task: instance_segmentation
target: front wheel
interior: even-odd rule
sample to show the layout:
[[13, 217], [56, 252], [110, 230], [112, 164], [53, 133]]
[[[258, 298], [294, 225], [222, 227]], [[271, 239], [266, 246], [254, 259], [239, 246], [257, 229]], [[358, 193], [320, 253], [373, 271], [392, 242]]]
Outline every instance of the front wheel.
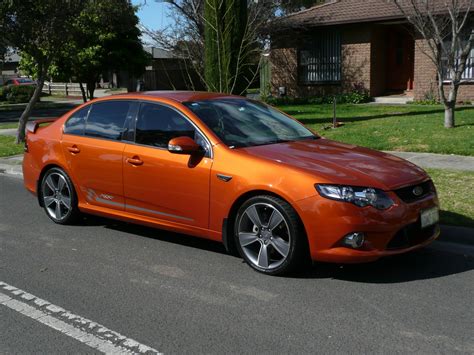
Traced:
[[42, 204], [49, 218], [59, 224], [71, 224], [75, 222], [81, 214], [77, 206], [77, 197], [72, 182], [66, 173], [62, 169], [56, 168], [50, 168], [44, 176], [41, 183], [41, 194]]
[[250, 198], [239, 208], [235, 222], [234, 231], [237, 247], [242, 257], [254, 269], [265, 274], [278, 275], [287, 273], [295, 269], [304, 258], [305, 242], [304, 232], [296, 211], [285, 201], [277, 197], [263, 195]]

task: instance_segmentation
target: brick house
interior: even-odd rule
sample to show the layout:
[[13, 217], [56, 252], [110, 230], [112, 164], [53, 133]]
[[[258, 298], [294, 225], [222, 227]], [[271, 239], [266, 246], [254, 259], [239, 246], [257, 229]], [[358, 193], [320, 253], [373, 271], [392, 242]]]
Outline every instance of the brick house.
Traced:
[[[407, 22], [400, 13], [399, 9], [389, 0], [334, 0], [287, 16], [275, 22], [272, 27], [270, 60], [271, 64], [271, 88], [274, 95], [284, 92], [289, 96], [297, 97], [314, 96], [352, 90], [356, 87], [366, 89], [372, 97], [396, 94], [412, 96], [417, 100], [422, 100], [437, 94], [437, 78], [435, 66], [423, 52], [426, 42], [421, 38], [414, 38]], [[458, 101], [474, 101], [474, 50], [473, 50], [459, 92]]]

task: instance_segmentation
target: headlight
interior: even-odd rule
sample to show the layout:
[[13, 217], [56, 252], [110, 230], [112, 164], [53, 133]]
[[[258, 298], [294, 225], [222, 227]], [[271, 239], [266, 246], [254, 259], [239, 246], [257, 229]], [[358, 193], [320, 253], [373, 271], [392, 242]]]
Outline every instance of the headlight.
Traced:
[[320, 195], [326, 198], [341, 201], [349, 202], [361, 207], [370, 206], [383, 210], [388, 208], [394, 204], [394, 203], [386, 193], [381, 190], [368, 187], [341, 186], [337, 185], [333, 185], [317, 184], [316, 188]]

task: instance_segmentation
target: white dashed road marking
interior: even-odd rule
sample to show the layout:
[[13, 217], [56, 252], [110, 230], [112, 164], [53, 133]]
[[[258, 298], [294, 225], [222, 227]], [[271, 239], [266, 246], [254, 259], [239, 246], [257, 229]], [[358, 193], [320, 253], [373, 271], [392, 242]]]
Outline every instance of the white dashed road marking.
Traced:
[[108, 354], [160, 354], [157, 350], [137, 342], [88, 319], [79, 316], [49, 302], [8, 284], [4, 282], [0, 281], [0, 306], [5, 306], [30, 318], [62, 333], [101, 352]]

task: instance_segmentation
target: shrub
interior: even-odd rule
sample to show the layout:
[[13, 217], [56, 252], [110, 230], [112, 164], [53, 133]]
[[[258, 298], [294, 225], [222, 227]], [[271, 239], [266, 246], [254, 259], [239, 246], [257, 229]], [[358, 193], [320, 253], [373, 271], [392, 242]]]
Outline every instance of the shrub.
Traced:
[[316, 105], [325, 104], [332, 104], [335, 97], [337, 103], [346, 104], [344, 103], [354, 104], [358, 104], [370, 102], [371, 98], [367, 92], [352, 91], [347, 93], [342, 93], [334, 95], [326, 95], [314, 97], [301, 98], [287, 97], [276, 98], [274, 97], [269, 97], [262, 100], [269, 104], [277, 106], [290, 105], [297, 105], [312, 104]]
[[35, 85], [19, 85], [17, 86], [15, 85], [4, 88], [3, 93], [5, 97], [7, 102], [12, 103], [25, 103], [29, 101], [33, 95], [35, 89]]
[[4, 91], [5, 88], [1, 88], [0, 86], [0, 102], [3, 101], [7, 100], [6, 99]]

